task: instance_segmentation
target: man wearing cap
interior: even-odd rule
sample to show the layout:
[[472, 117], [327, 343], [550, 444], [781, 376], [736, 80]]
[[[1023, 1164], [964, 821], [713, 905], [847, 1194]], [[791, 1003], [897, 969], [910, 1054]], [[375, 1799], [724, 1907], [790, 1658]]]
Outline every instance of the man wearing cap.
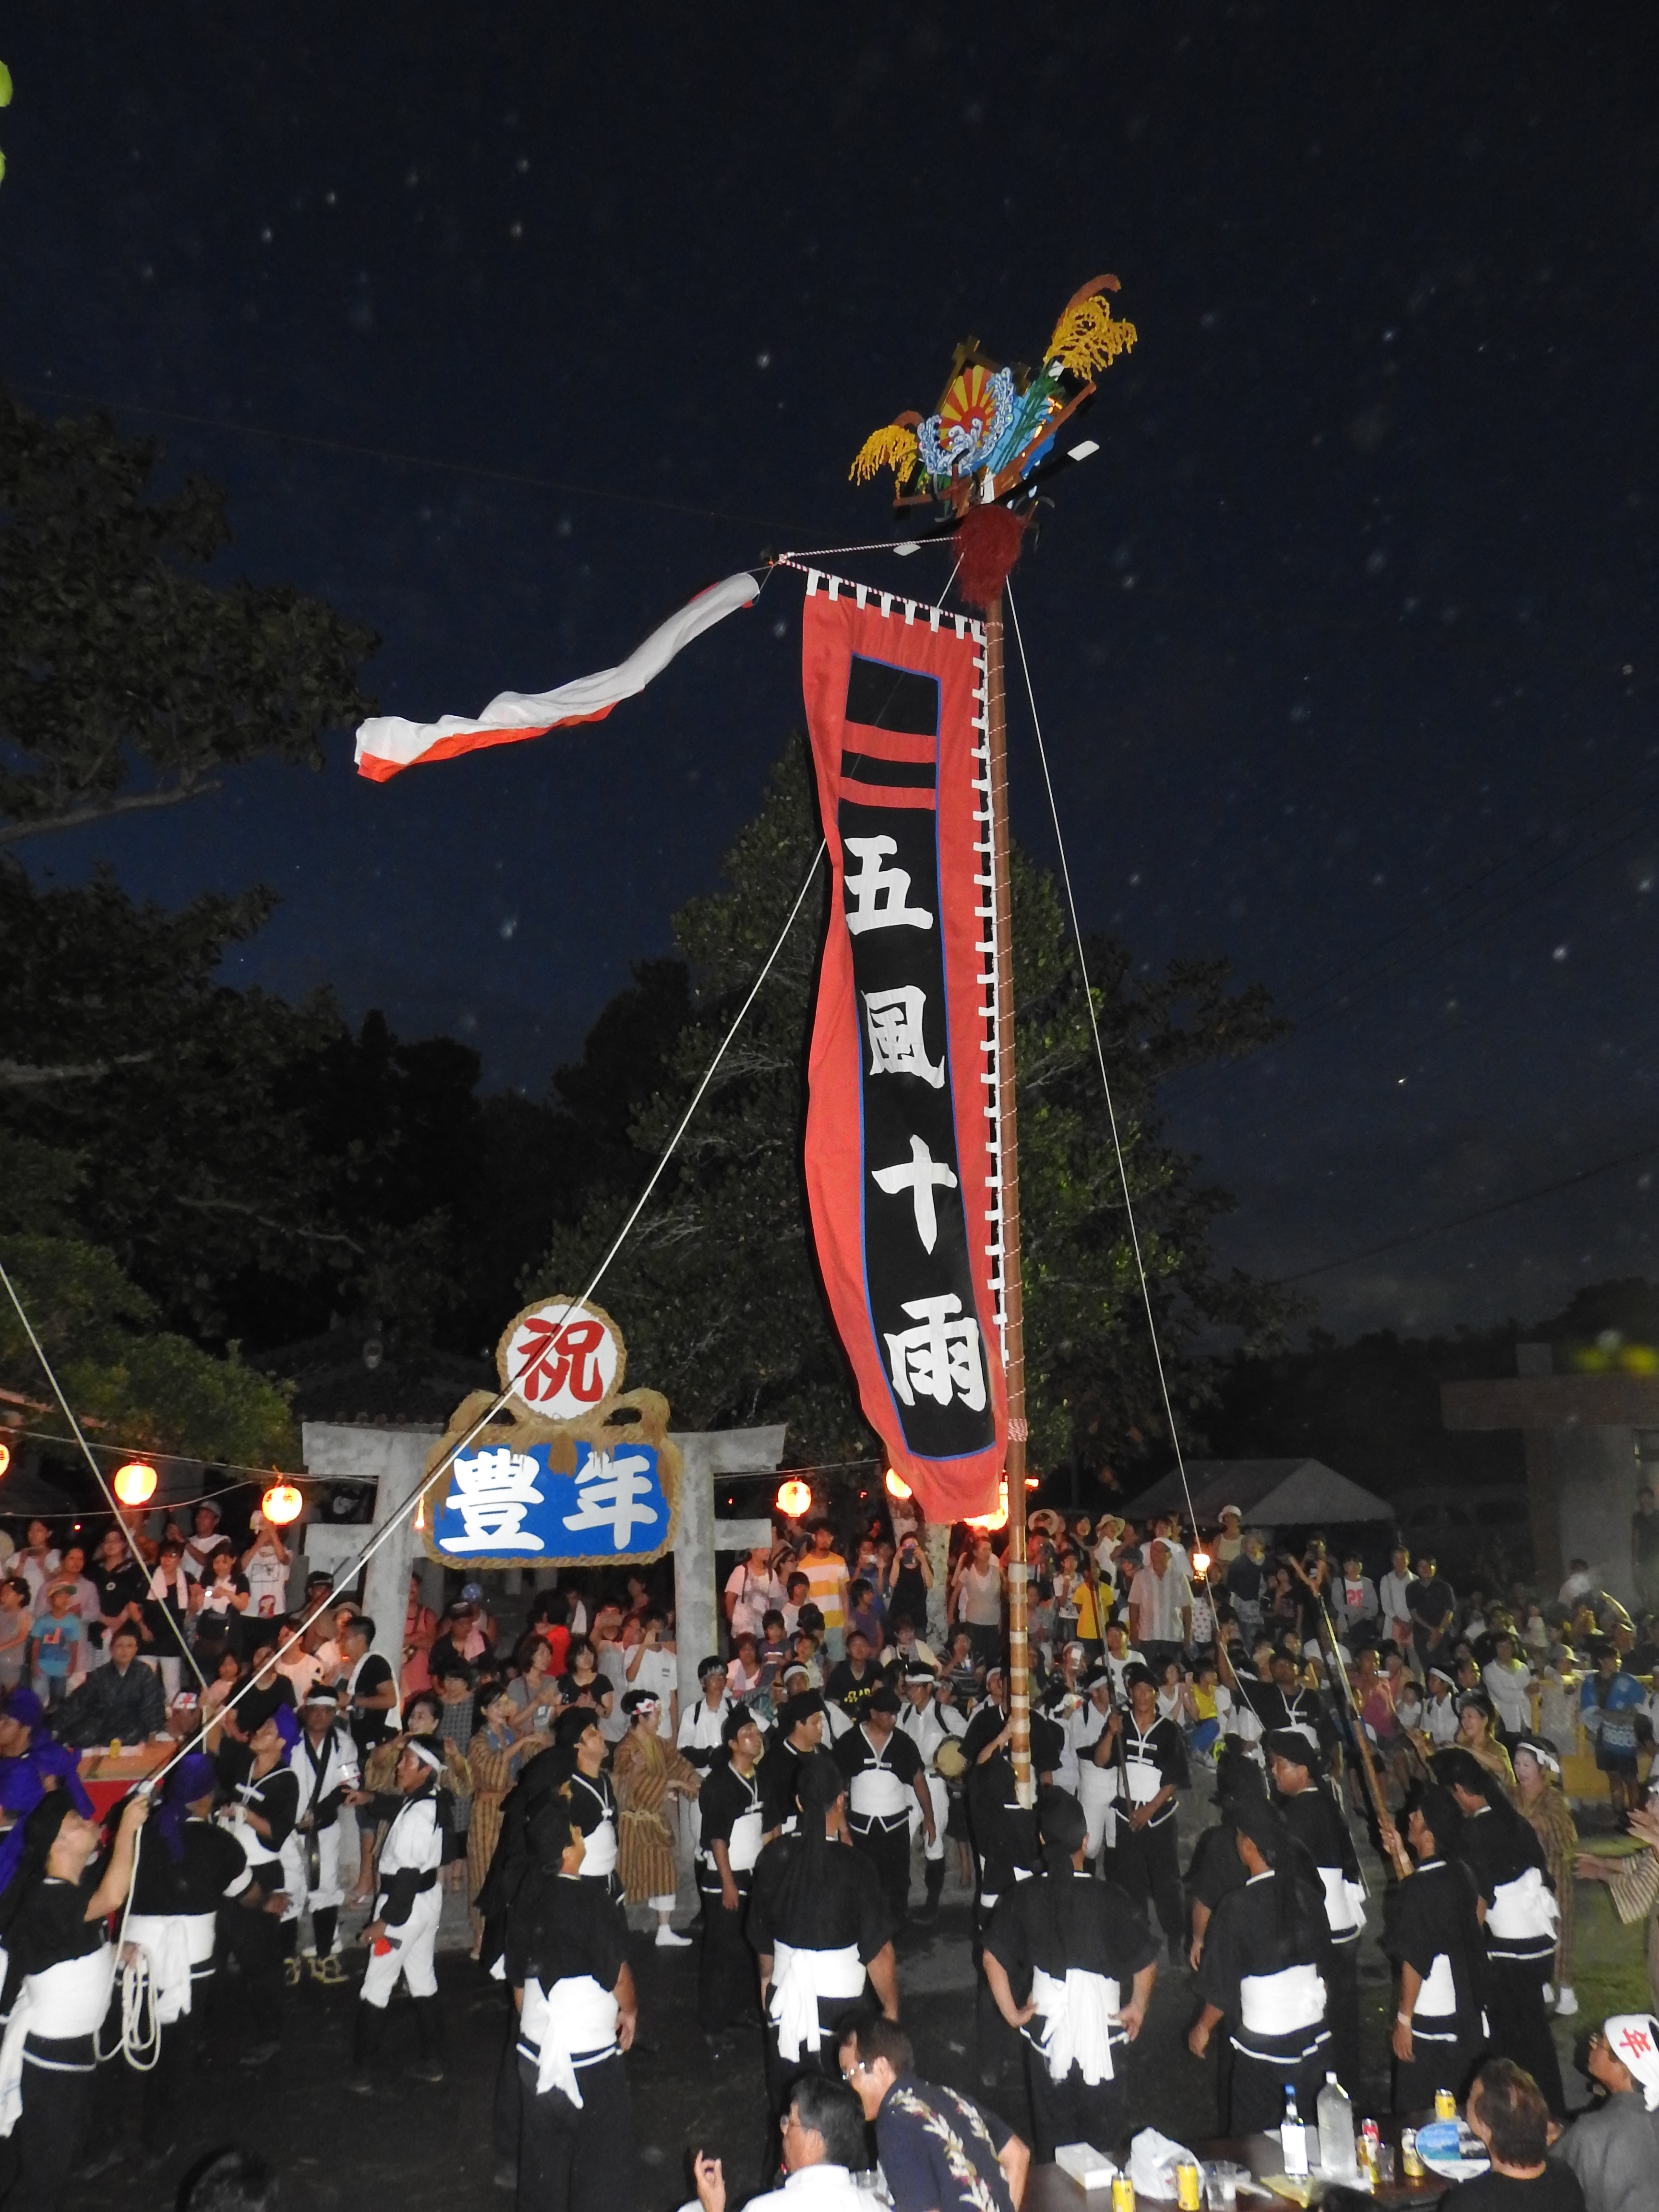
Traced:
[[1228, 1504], [1220, 1508], [1219, 1528], [1212, 1548], [1215, 1562], [1223, 1573], [1240, 1554], [1244, 1542], [1242, 1527], [1242, 1510], [1237, 1504]]
[[907, 1814], [912, 1839], [920, 1830], [926, 1832], [924, 1859], [925, 1904], [915, 1917], [919, 1924], [931, 1924], [937, 1917], [945, 1869], [945, 1835], [949, 1808], [948, 1784], [935, 1765], [936, 1753], [951, 1735], [935, 1701], [935, 1676], [932, 1667], [915, 1662], [906, 1667], [902, 1678], [902, 1699], [896, 1726], [916, 1747], [933, 1818], [930, 1831], [915, 1812]]
[[528, 1816], [527, 1840], [540, 1874], [532, 1911], [510, 1912], [504, 1965], [519, 2014], [515, 2057], [519, 2088], [518, 2203], [538, 2212], [581, 2212], [600, 2206], [635, 2212], [638, 2195], [635, 2120], [623, 2055], [635, 2038], [637, 2002], [623, 1931], [592, 1884], [582, 1881], [583, 1843], [562, 1796], [550, 1793]]
[[[776, 1709], [777, 1726], [762, 1763], [761, 1776], [768, 1832], [793, 1832], [797, 1817], [796, 1791], [799, 1763], [819, 1749], [824, 1730], [824, 1701], [817, 1691], [804, 1686], [793, 1688]], [[787, 1686], [793, 1670], [783, 1677]]]
[[757, 1719], [745, 1707], [732, 1706], [723, 1720], [723, 1753], [709, 1765], [700, 1792], [701, 1833], [696, 1869], [703, 1923], [698, 1988], [699, 2021], [706, 2036], [717, 2039], [730, 2027], [755, 2018], [755, 1966], [743, 1928], [753, 1872], [767, 1838], [763, 1794], [757, 1770], [762, 1753], [762, 1737]]
[[1604, 2102], [1579, 2117], [1553, 2146], [1550, 2156], [1576, 2174], [1583, 2192], [1587, 2212], [1659, 2212], [1659, 2021], [1646, 2014], [1610, 2015], [1588, 2040], [1587, 2070], [1593, 2082], [1607, 2092]]
[[1455, 1745], [1461, 1731], [1461, 1717], [1457, 1703], [1457, 1681], [1455, 1674], [1449, 1665], [1432, 1665], [1426, 1672], [1428, 1699], [1424, 1714], [1424, 1731], [1435, 1752]]
[[1241, 1634], [1248, 1644], [1252, 1644], [1262, 1629], [1266, 1581], [1265, 1547], [1260, 1535], [1253, 1532], [1243, 1538], [1242, 1546], [1225, 1570], [1225, 1583]]
[[798, 1832], [779, 1836], [763, 1849], [755, 1871], [747, 1921], [748, 1938], [758, 1955], [762, 2001], [767, 2021], [766, 2077], [772, 2113], [781, 2119], [793, 2081], [804, 2072], [836, 2074], [838, 2032], [842, 2015], [863, 1996], [866, 1978], [887, 2017], [897, 2018], [898, 2002], [890, 1916], [872, 1862], [847, 1840], [845, 1780], [830, 1754], [815, 1751], [799, 1761], [797, 1789]]
[[912, 1804], [919, 1808], [929, 1846], [935, 1842], [935, 1823], [920, 1753], [908, 1735], [896, 1729], [900, 1705], [893, 1691], [884, 1684], [875, 1688], [866, 1703], [861, 1721], [835, 1745], [832, 1753], [848, 1786], [848, 1828], [854, 1847], [867, 1855], [880, 1882], [895, 1932], [902, 1930], [908, 1917]]
[[214, 1553], [228, 1546], [229, 1539], [218, 1532], [222, 1516], [218, 1505], [205, 1498], [198, 1504], [194, 1516], [194, 1532], [184, 1547], [183, 1558], [184, 1572], [192, 1580], [200, 1581], [210, 1577], [211, 1559]]
[[[680, 1717], [676, 1748], [701, 1778], [706, 1776], [722, 1757], [726, 1743], [725, 1722], [734, 1703], [729, 1692], [727, 1665], [717, 1654], [701, 1660], [697, 1669], [700, 1695]], [[689, 1845], [695, 1857], [700, 1844], [700, 1798], [688, 1801]]]
[[1442, 1784], [1419, 1784], [1409, 1801], [1405, 1832], [1417, 1865], [1410, 1878], [1396, 1884], [1389, 1893], [1383, 1948], [1399, 1969], [1399, 1994], [1391, 2039], [1394, 2062], [1393, 2109], [1401, 2114], [1426, 2110], [1441, 2087], [1460, 2094], [1488, 2041], [1483, 2000], [1484, 1950], [1477, 1893], [1469, 1868], [1455, 1855], [1462, 1823], [1455, 1799]]
[[1331, 1973], [1326, 2017], [1331, 2032], [1331, 2061], [1344, 2084], [1357, 2084], [1359, 2078], [1358, 1951], [1364, 1926], [1364, 1889], [1355, 1846], [1333, 1791], [1322, 1782], [1324, 1762], [1310, 1727], [1293, 1727], [1267, 1732], [1263, 1742], [1280, 1811], [1290, 1833], [1306, 1852], [1322, 1888], [1331, 1940]]
[[1529, 2071], [1555, 2116], [1565, 2116], [1563, 2083], [1543, 1995], [1556, 1950], [1559, 1910], [1549, 1884], [1544, 1850], [1532, 1827], [1510, 1807], [1471, 1753], [1456, 1745], [1435, 1758], [1436, 1778], [1451, 1790], [1463, 1819], [1456, 1849], [1483, 1899], [1486, 2004], [1495, 2051]]
[[1174, 1959], [1179, 1962], [1186, 1949], [1185, 1919], [1177, 1848], [1176, 1793], [1189, 1781], [1184, 1741], [1178, 1724], [1158, 1712], [1158, 1681], [1149, 1666], [1128, 1668], [1129, 1710], [1124, 1721], [1124, 1771], [1127, 1802], [1127, 1814], [1116, 1818], [1115, 1845], [1103, 1856], [1103, 1870], [1144, 1908], [1150, 1899]]
[[1086, 1826], [1079, 1804], [1064, 1792], [1048, 1789], [1038, 1797], [1043, 1873], [1002, 1897], [983, 1941], [984, 1972], [1001, 2016], [1023, 2038], [1036, 2158], [1051, 2162], [1060, 2142], [1115, 2146], [1124, 2123], [1127, 2046], [1137, 2038], [1157, 1975], [1157, 1945], [1142, 1913], [1117, 1886], [1086, 1878]]
[[365, 2094], [371, 2087], [368, 2070], [383, 2039], [387, 2006], [401, 1978], [413, 2000], [420, 2055], [414, 2078], [432, 2084], [441, 2081], [441, 2023], [434, 1954], [443, 1900], [438, 1884], [444, 1841], [436, 1801], [437, 1784], [445, 1769], [441, 1740], [410, 1735], [396, 1764], [396, 1782], [404, 1799], [381, 1848], [371, 1919], [359, 1938], [371, 1951], [356, 2008], [350, 2088]]
[[341, 1881], [339, 1814], [345, 1791], [361, 1785], [355, 1747], [337, 1726], [339, 1707], [333, 1690], [319, 1686], [307, 1692], [301, 1710], [300, 1741], [290, 1751], [289, 1764], [299, 1782], [298, 1814], [287, 1848], [291, 1854], [286, 1869], [291, 1899], [301, 1914], [308, 1905], [312, 1917], [312, 1938], [300, 1955], [309, 1960], [312, 1979], [329, 1984], [345, 1981], [337, 1923], [345, 1894]]

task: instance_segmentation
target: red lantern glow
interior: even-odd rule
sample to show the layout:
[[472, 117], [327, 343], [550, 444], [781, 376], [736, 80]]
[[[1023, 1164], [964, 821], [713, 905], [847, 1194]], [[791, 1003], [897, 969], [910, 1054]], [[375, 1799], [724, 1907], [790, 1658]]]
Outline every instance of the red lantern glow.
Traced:
[[10, 1464], [11, 1453], [9, 1445], [0, 1441], [0, 1477], [3, 1477]]
[[152, 1498], [157, 1487], [158, 1477], [155, 1468], [148, 1462], [136, 1460], [125, 1464], [117, 1470], [113, 1479], [114, 1492], [121, 1504], [134, 1508], [142, 1507]]
[[890, 1467], [885, 1471], [884, 1482], [887, 1492], [895, 1500], [903, 1501], [910, 1499], [914, 1494], [910, 1487]]
[[287, 1481], [278, 1481], [267, 1489], [261, 1500], [261, 1510], [267, 1522], [276, 1527], [284, 1527], [296, 1520], [303, 1508], [303, 1497], [297, 1486]]
[[998, 1506], [995, 1511], [985, 1516], [968, 1516], [966, 1525], [974, 1529], [992, 1532], [999, 1531], [1006, 1526], [1008, 1518], [1008, 1486], [1005, 1477], [1000, 1485]]
[[777, 1510], [787, 1518], [798, 1519], [810, 1510], [812, 1504], [812, 1493], [809, 1486], [799, 1479], [791, 1479], [781, 1484], [776, 1494], [775, 1504]]

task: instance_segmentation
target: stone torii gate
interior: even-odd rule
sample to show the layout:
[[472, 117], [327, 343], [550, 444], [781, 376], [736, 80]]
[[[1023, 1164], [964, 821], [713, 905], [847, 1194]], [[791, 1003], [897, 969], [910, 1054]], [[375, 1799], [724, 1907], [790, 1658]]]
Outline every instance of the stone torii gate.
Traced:
[[[442, 1430], [430, 1425], [307, 1422], [302, 1426], [303, 1456], [311, 1476], [374, 1487], [375, 1504], [372, 1527], [308, 1524], [300, 1534], [307, 1565], [332, 1572], [342, 1567], [389, 1522], [397, 1524], [365, 1571], [364, 1609], [376, 1624], [375, 1650], [399, 1670], [410, 1571], [425, 1554], [415, 1534], [410, 1505]], [[678, 1688], [683, 1710], [698, 1695], [698, 1660], [718, 1647], [720, 1614], [715, 1580], [716, 1553], [772, 1541], [771, 1520], [720, 1522], [714, 1516], [714, 1487], [722, 1478], [775, 1471], [783, 1455], [787, 1429], [781, 1425], [709, 1432], [670, 1433], [683, 1458], [673, 1545]], [[328, 1555], [306, 1548], [326, 1539]]]

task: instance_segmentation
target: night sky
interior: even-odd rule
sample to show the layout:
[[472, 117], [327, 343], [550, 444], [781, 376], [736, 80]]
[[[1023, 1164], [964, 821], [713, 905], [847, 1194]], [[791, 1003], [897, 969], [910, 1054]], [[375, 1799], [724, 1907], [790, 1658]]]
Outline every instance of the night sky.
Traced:
[[[40, 407], [94, 399], [231, 490], [232, 568], [319, 592], [385, 637], [368, 678], [386, 710], [428, 719], [606, 665], [693, 590], [777, 547], [889, 536], [886, 500], [846, 480], [864, 435], [904, 407], [932, 409], [957, 338], [1030, 360], [1077, 284], [1111, 269], [1140, 343], [1106, 376], [1088, 427], [1103, 452], [1069, 476], [1015, 580], [1086, 924], [1120, 931], [1141, 960], [1224, 952], [1298, 1021], [1294, 1042], [1173, 1096], [1171, 1128], [1239, 1198], [1224, 1256], [1305, 1285], [1334, 1328], [1540, 1316], [1583, 1282], [1648, 1270], [1659, 1210], [1659, 732], [1655, 730], [1655, 364], [1659, 350], [1659, 45], [1645, 6], [742, 9], [258, 5], [46, 6], [9, 9], [0, 46], [17, 89], [0, 123], [0, 374]], [[189, 806], [21, 848], [31, 869], [77, 877], [105, 856], [132, 890], [164, 900], [267, 881], [284, 903], [231, 974], [295, 993], [327, 981], [353, 1015], [379, 1006], [404, 1035], [448, 1030], [479, 1047], [488, 1083], [540, 1089], [753, 811], [799, 706], [798, 580], [783, 577], [605, 725], [369, 786], [338, 734], [325, 772], [254, 770]], [[1053, 857], [1026, 716], [1014, 722], [1016, 833]], [[874, 581], [937, 589], [949, 565], [935, 552], [842, 563]], [[1490, 1207], [1487, 1218], [1358, 1259], [1371, 1248]]]

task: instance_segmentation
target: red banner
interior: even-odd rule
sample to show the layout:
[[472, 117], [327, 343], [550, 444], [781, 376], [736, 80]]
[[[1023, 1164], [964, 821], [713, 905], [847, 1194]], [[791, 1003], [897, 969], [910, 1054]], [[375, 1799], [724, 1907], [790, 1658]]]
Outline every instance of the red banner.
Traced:
[[1004, 1463], [1007, 1416], [997, 1310], [1001, 1261], [989, 814], [982, 629], [963, 619], [811, 574], [804, 616], [803, 684], [834, 886], [811, 1040], [805, 1171], [819, 1264], [866, 1415], [931, 1520], [994, 1511]]

